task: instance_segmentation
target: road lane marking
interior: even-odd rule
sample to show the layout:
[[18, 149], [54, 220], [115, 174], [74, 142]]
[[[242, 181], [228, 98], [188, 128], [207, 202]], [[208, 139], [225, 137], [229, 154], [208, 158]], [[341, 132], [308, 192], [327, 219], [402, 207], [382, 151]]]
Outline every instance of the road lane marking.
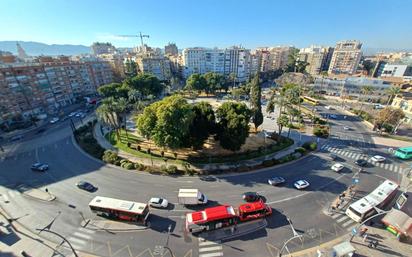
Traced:
[[353, 220], [350, 220], [346, 222], [341, 225], [342, 227], [346, 227], [350, 224], [354, 222]]
[[389, 168], [389, 164], [385, 164], [384, 167], [384, 169], [388, 169]]
[[199, 257], [214, 257], [223, 256], [223, 252], [218, 252], [214, 253], [210, 253], [204, 254], [200, 254]]
[[336, 220], [339, 224], [340, 223], [348, 218], [346, 215], [344, 216], [343, 216], [340, 218]]
[[87, 243], [83, 240], [73, 237], [69, 237], [68, 240], [72, 245], [72, 242], [76, 243], [74, 244], [84, 245]]
[[211, 241], [206, 241], [202, 242], [199, 242], [199, 246], [203, 246], [214, 245], [218, 245], [218, 243]]
[[78, 228], [78, 230], [86, 233], [93, 234], [95, 233], [95, 231], [88, 229], [82, 228]]
[[86, 234], [80, 233], [81, 232], [77, 232], [73, 233], [73, 235], [74, 236], [86, 239], [91, 239], [92, 237]]
[[204, 248], [199, 248], [199, 252], [207, 252], [214, 251], [218, 251], [222, 250], [222, 246], [219, 245], [219, 246], [208, 247]]
[[398, 173], [398, 166], [394, 166], [394, 172], [397, 173]]

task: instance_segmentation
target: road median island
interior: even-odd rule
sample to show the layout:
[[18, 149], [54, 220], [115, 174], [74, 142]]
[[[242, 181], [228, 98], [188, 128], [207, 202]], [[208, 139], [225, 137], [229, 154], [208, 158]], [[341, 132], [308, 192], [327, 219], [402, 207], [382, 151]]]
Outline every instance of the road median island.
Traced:
[[19, 191], [24, 195], [38, 200], [47, 201], [49, 202], [55, 200], [56, 198], [56, 196], [50, 193], [47, 189], [43, 190], [36, 188], [32, 188], [28, 186], [24, 185], [20, 185], [18, 188]]

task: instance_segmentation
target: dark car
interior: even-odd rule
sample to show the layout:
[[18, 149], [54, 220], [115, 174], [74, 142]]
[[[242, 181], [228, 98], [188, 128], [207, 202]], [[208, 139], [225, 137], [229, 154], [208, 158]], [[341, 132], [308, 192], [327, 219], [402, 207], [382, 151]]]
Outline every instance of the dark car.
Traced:
[[37, 133], [35, 134], [39, 134], [42, 133], [46, 131], [46, 128], [41, 128], [35, 132]]
[[11, 138], [10, 139], [11, 142], [14, 142], [22, 139], [23, 137], [23, 135], [17, 135], [15, 136], [14, 136]]
[[85, 190], [89, 192], [95, 192], [97, 189], [98, 188], [94, 186], [90, 183], [85, 181], [81, 181], [77, 183], [76, 186], [81, 189]]
[[261, 196], [256, 192], [245, 192], [242, 197], [244, 201], [249, 202], [255, 202], [260, 200], [261, 198]]
[[34, 163], [31, 167], [31, 170], [35, 171], [39, 171], [43, 172], [47, 170], [48, 170], [49, 166], [47, 164], [36, 162], [38, 163]]
[[367, 165], [367, 161], [363, 159], [357, 159], [354, 163], [359, 166], [364, 167]]

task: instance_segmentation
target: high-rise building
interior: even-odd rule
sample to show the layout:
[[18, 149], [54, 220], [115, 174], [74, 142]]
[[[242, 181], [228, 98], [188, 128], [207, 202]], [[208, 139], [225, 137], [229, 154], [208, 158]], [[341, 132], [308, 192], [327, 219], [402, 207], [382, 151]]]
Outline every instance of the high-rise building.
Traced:
[[169, 44], [165, 46], [165, 55], [170, 55], [174, 56], [178, 55], [178, 49], [175, 43], [169, 43]]
[[272, 70], [283, 69], [287, 67], [288, 62], [288, 58], [291, 52], [294, 48], [295, 47], [289, 46], [276, 46], [278, 47], [274, 47], [268, 48], [268, 49], [270, 53], [269, 58], [268, 56], [271, 69]]
[[77, 101], [82, 101], [84, 96], [96, 94], [97, 88], [101, 85], [113, 82], [112, 73], [109, 63], [98, 60], [88, 60], [72, 61], [67, 57], [60, 57], [56, 58], [46, 57], [40, 57], [34, 62], [6, 64], [0, 65], [0, 101], [2, 104], [2, 111], [3, 115], [12, 114], [21, 114], [25, 116], [47, 112], [48, 113], [55, 113], [62, 107]]
[[306, 72], [307, 72], [312, 75], [316, 75], [323, 71], [327, 70], [329, 66], [330, 59], [332, 50], [333, 49], [329, 47], [313, 46], [313, 45], [308, 48], [304, 48], [300, 49], [299, 56], [299, 60], [302, 61], [309, 63], [306, 67]]
[[108, 54], [115, 53], [116, 49], [112, 44], [107, 42], [107, 43], [96, 42], [91, 45], [92, 50], [93, 54], [97, 56], [98, 55], [104, 54]]
[[186, 78], [195, 73], [203, 74], [209, 72], [215, 72], [227, 76], [234, 73], [238, 82], [244, 82], [249, 78], [250, 72], [249, 68], [250, 62], [250, 50], [240, 47], [233, 47], [225, 49], [221, 49], [215, 48], [211, 49], [207, 48], [196, 47], [194, 48], [187, 48], [183, 50], [183, 76]]
[[361, 49], [362, 43], [358, 41], [354, 40], [349, 40], [347, 41], [341, 41], [337, 43], [332, 56], [328, 72], [330, 74], [352, 74], [356, 73], [362, 54]]

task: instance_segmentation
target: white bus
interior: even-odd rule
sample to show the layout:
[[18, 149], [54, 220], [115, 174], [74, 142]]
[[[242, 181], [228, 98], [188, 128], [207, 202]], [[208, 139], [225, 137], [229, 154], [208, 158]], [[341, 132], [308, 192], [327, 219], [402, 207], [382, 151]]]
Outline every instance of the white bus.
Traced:
[[147, 219], [150, 213], [148, 204], [110, 198], [106, 197], [97, 196], [88, 204], [92, 212], [97, 214], [97, 215], [112, 219], [124, 220], [134, 222], [141, 224], [146, 224]]
[[347, 208], [346, 213], [350, 218], [357, 222], [361, 222], [366, 219], [370, 217], [376, 213], [375, 207], [382, 208], [390, 202], [396, 195], [399, 185], [390, 180], [386, 180], [380, 185], [376, 189], [366, 196], [353, 203]]

